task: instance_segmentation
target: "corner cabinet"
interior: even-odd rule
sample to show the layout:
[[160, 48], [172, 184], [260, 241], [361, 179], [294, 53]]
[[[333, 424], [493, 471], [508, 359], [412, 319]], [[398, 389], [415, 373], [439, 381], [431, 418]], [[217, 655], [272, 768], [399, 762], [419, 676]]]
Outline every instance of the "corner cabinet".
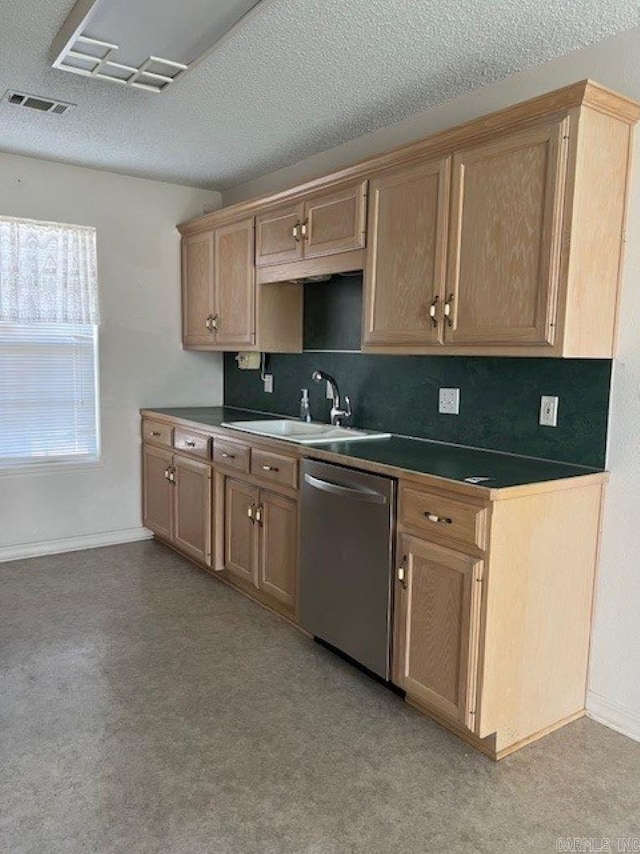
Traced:
[[302, 348], [302, 290], [297, 286], [282, 282], [262, 287], [256, 287], [254, 256], [254, 217], [247, 217], [223, 222], [209, 229], [182, 237], [182, 338], [184, 348], [202, 350], [261, 350], [275, 352], [299, 352]]

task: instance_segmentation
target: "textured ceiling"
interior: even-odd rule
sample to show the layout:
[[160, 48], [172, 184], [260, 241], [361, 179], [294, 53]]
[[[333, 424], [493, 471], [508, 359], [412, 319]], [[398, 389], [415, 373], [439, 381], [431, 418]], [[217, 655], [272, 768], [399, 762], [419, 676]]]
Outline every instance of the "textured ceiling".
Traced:
[[131, 90], [106, 82], [88, 80], [50, 68], [50, 44], [74, 4], [72, 0], [0, 0], [0, 95], [9, 87], [79, 105], [64, 118], [38, 114], [3, 103], [0, 107], [0, 150], [26, 154], [202, 187], [224, 189], [379, 128], [461, 94], [640, 24], [639, 0], [442, 0], [438, 4], [424, 0], [267, 0], [207, 58], [161, 96]]

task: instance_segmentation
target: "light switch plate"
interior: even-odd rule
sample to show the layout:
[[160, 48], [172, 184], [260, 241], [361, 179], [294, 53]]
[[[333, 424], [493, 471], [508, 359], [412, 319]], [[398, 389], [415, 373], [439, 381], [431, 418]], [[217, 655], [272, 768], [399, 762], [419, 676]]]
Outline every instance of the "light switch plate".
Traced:
[[273, 393], [273, 374], [264, 374], [263, 378], [264, 390], [265, 393]]
[[556, 427], [558, 414], [559, 397], [555, 396], [549, 396], [543, 395], [541, 398], [541, 402], [539, 420], [540, 426]]
[[460, 388], [439, 388], [439, 408], [438, 410], [440, 414], [447, 414], [458, 415], [459, 413], [460, 401]]

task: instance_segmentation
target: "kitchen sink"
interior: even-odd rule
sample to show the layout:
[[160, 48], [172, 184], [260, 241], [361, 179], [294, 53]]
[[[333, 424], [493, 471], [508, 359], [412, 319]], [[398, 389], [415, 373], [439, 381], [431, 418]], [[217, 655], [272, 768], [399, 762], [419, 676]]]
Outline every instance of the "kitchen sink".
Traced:
[[222, 426], [254, 434], [302, 444], [312, 444], [390, 438], [390, 434], [356, 429], [319, 423], [308, 423], [293, 419], [271, 419], [228, 422], [223, 422]]

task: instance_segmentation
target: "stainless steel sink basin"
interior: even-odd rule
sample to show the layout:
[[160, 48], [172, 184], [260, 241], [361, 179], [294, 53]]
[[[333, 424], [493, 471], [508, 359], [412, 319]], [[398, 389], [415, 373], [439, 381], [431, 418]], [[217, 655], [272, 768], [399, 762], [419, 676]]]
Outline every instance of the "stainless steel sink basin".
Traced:
[[254, 434], [302, 444], [312, 444], [388, 438], [392, 434], [361, 430], [318, 423], [308, 423], [292, 419], [274, 419], [270, 420], [258, 420], [227, 422], [223, 422], [222, 426]]

